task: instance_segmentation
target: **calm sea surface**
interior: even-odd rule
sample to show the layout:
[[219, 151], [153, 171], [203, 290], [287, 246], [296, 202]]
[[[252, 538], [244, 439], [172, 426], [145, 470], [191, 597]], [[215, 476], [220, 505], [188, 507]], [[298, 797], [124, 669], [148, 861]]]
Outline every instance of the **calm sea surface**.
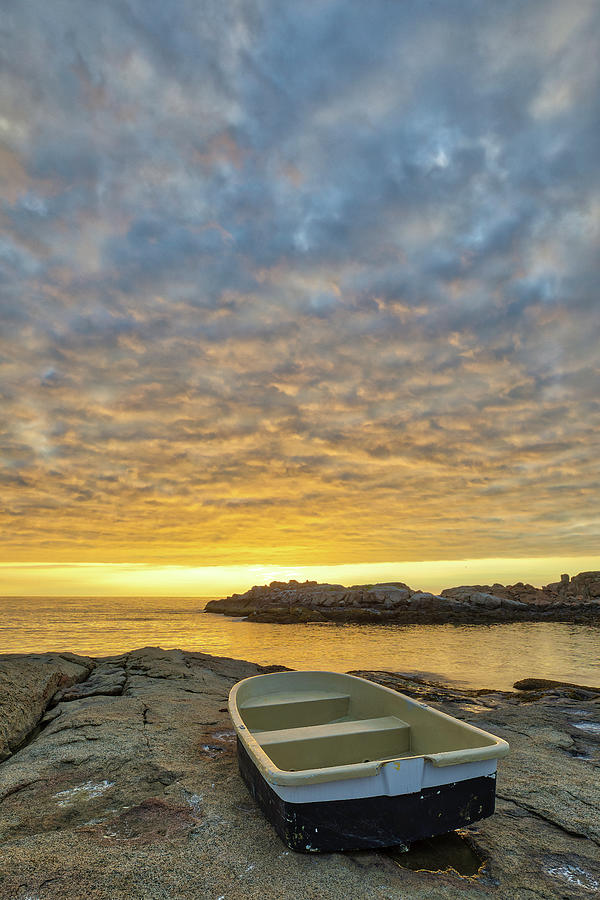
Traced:
[[55, 651], [69, 651], [96, 656], [109, 655], [148, 645], [199, 651], [249, 660], [265, 665], [280, 664], [295, 668], [320, 668], [336, 670], [367, 669], [425, 673], [466, 686], [509, 689], [517, 678], [536, 676], [600, 686], [600, 627], [547, 623], [525, 623], [485, 626], [422, 625], [404, 626], [336, 625], [277, 625], [253, 623], [203, 612], [207, 598], [38, 598], [0, 598], [0, 653]]

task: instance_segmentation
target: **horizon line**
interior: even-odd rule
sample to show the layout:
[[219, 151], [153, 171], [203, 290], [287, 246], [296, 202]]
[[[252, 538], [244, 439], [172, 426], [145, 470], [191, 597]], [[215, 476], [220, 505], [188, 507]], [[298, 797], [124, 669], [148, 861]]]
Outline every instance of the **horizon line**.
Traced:
[[245, 592], [254, 585], [293, 580], [341, 583], [345, 586], [400, 581], [437, 594], [445, 588], [469, 584], [512, 584], [522, 582], [538, 587], [558, 581], [561, 575], [600, 570], [600, 556], [583, 554], [579, 556], [485, 557], [399, 562], [338, 563], [326, 565], [299, 565], [263, 564], [192, 566], [180, 563], [108, 563], [0, 562], [0, 597], [52, 597], [56, 598], [119, 597], [212, 597]]

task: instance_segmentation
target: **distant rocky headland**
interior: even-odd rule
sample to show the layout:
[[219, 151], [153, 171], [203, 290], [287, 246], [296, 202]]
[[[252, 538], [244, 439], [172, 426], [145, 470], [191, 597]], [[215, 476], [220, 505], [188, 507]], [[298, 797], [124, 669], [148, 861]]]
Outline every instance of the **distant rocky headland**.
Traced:
[[246, 617], [252, 621], [283, 624], [314, 622], [404, 624], [465, 623], [496, 623], [518, 621], [542, 621], [600, 623], [600, 571], [582, 572], [576, 576], [562, 575], [560, 581], [538, 588], [521, 582], [506, 586], [501, 584], [461, 586], [445, 589], [439, 594], [416, 590], [401, 581], [345, 587], [339, 584], [320, 584], [315, 581], [272, 582], [268, 585], [253, 587], [244, 594], [233, 594], [227, 598], [210, 601], [206, 606], [207, 612]]

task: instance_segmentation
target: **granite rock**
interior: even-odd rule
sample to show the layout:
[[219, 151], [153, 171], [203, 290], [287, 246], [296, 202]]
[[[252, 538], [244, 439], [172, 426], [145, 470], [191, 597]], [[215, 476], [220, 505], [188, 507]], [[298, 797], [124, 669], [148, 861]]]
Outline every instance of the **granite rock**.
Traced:
[[561, 576], [561, 581], [544, 586], [543, 590], [559, 596], [562, 601], [571, 602], [582, 600], [600, 600], [600, 572], [596, 571], [584, 572], [570, 578], [568, 574]]
[[259, 622], [295, 623], [323, 621], [355, 623], [363, 622], [407, 624], [416, 623], [481, 623], [520, 621], [563, 621], [600, 622], [600, 587], [596, 595], [596, 584], [600, 585], [600, 572], [576, 575], [568, 584], [565, 580], [541, 589], [521, 582], [511, 585], [466, 585], [445, 589], [438, 595], [414, 589], [402, 582], [356, 585], [350, 587], [312, 582], [273, 582], [269, 585], [254, 586], [244, 594], [237, 594], [207, 603], [206, 612], [246, 617]]
[[61, 689], [65, 689], [87, 678], [96, 664], [93, 660], [68, 654], [46, 653], [27, 655], [12, 654], [0, 657], [0, 706], [2, 713], [0, 720], [0, 761], [9, 757], [38, 725], [51, 698]]
[[[500, 763], [496, 815], [447, 838], [433, 840], [406, 852], [386, 851], [302, 856], [288, 851], [253, 802], [237, 772], [234, 735], [225, 705], [229, 690], [238, 679], [268, 670], [252, 663], [160, 648], [146, 648], [103, 660], [51, 655], [0, 657], [4, 691], [0, 711], [3, 733], [14, 731], [15, 716], [10, 689], [25, 678], [32, 688], [29, 706], [24, 693], [19, 694], [21, 744], [0, 766], [0, 899], [5, 900], [163, 900], [229, 900], [239, 898], [254, 900], [367, 897], [379, 900], [482, 898], [582, 898], [600, 891], [600, 829], [597, 812], [600, 805], [600, 736], [598, 732], [600, 692], [590, 687], [584, 700], [555, 685], [517, 692], [463, 691], [408, 676], [382, 672], [360, 673], [506, 738], [512, 746], [509, 756]], [[84, 697], [65, 693], [65, 680], [84, 685], [83, 672], [116, 685], [124, 678], [121, 692], [96, 691]], [[463, 870], [464, 854], [476, 860], [473, 870]], [[22, 733], [25, 718], [33, 726], [29, 735]]]

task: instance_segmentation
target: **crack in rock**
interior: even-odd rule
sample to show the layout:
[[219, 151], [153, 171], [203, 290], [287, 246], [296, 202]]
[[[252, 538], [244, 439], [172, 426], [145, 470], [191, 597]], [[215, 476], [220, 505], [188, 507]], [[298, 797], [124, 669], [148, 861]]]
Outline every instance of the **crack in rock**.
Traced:
[[539, 811], [521, 801], [517, 801], [512, 797], [508, 796], [497, 791], [496, 794], [497, 798], [507, 801], [530, 814], [534, 817], [538, 818], [556, 827], [565, 833], [571, 836], [588, 840], [600, 847], [600, 843], [590, 835], [569, 828], [558, 821], [545, 815]]

